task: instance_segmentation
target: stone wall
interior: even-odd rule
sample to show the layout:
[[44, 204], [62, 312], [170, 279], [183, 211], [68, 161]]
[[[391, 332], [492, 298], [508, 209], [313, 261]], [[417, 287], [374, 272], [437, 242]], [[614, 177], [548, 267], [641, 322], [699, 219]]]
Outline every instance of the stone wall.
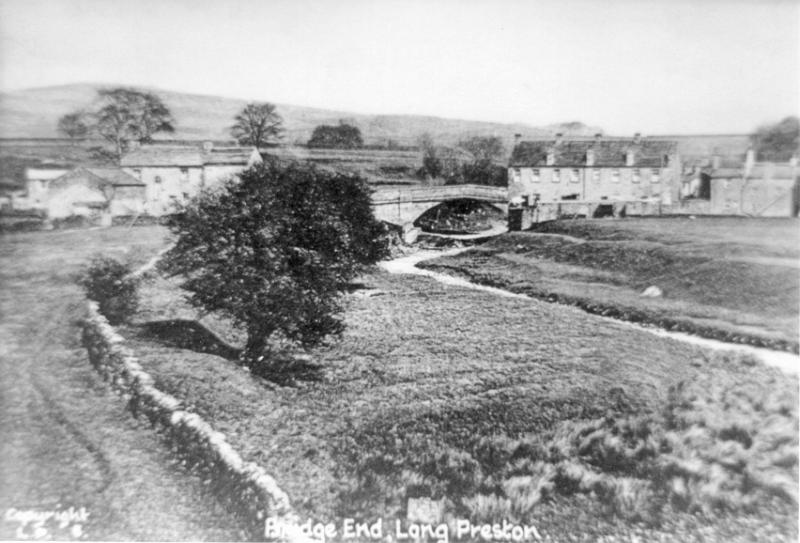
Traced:
[[142, 369], [131, 351], [124, 346], [124, 340], [99, 312], [96, 302], [88, 301], [88, 316], [84, 319], [82, 339], [91, 363], [103, 378], [126, 399], [128, 407], [135, 417], [144, 417], [160, 432], [183, 463], [210, 485], [217, 496], [246, 523], [253, 537], [259, 540], [264, 538], [264, 523], [268, 517], [276, 520], [286, 535], [280, 540], [295, 543], [307, 540], [299, 530], [298, 518], [293, 511], [288, 497], [271, 477], [257, 464], [245, 461], [227, 442], [224, 435], [216, 431], [198, 415], [181, 409], [181, 401], [156, 389], [152, 377]]

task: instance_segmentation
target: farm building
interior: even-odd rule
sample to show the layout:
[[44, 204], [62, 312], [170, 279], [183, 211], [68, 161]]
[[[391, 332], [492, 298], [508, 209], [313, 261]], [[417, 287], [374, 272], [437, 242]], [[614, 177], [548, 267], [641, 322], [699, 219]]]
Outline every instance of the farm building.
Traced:
[[789, 163], [757, 163], [737, 169], [723, 168], [712, 170], [709, 175], [710, 186], [709, 197], [710, 213], [727, 215], [738, 214], [762, 217], [789, 217], [796, 216], [798, 212], [798, 169], [796, 161]]
[[263, 160], [255, 147], [216, 147], [210, 143], [206, 143], [201, 146], [185, 146], [151, 145], [138, 147], [121, 158], [121, 168], [145, 186], [145, 211], [153, 215], [161, 215], [168, 212], [174, 202], [182, 203], [199, 192], [202, 188], [210, 186], [239, 173], [243, 170]]
[[42, 209], [48, 199], [48, 189], [51, 182], [69, 172], [69, 168], [58, 167], [60, 168], [25, 168], [25, 196], [14, 200], [14, 207], [18, 209]]
[[798, 177], [800, 173], [796, 158], [784, 163], [766, 162], [756, 162], [754, 150], [749, 150], [745, 157], [733, 158], [711, 157], [705, 165], [697, 164], [686, 166], [680, 197], [676, 211], [707, 215], [744, 215], [766, 217], [785, 217], [796, 216], [798, 212]]
[[112, 168], [94, 168], [80, 167], [44, 182], [33, 173], [34, 178], [28, 181], [29, 193], [27, 198], [30, 208], [45, 211], [49, 219], [57, 219], [72, 216], [97, 216], [104, 215], [111, 216], [136, 214], [143, 211], [144, 201], [144, 185], [120, 169]]
[[518, 142], [514, 148], [509, 165], [509, 199], [546, 202], [577, 200], [589, 202], [614, 201], [621, 202], [646, 200], [668, 204], [677, 196], [677, 182], [680, 164], [676, 141], [644, 138], [637, 135], [632, 138], [608, 138], [598, 135], [593, 138], [576, 138], [564, 139], [558, 134], [555, 139]]

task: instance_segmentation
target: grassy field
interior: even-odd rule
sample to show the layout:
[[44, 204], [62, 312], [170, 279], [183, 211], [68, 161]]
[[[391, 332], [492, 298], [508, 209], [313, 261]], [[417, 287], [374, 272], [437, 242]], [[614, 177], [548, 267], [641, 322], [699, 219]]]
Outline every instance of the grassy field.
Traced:
[[[474, 281], [504, 288], [535, 297], [582, 307], [588, 311], [695, 333], [709, 337], [798, 351], [798, 309], [800, 305], [800, 222], [796, 219], [763, 219], [710, 218], [706, 219], [670, 218], [666, 219], [586, 220], [554, 222], [541, 225], [537, 231], [509, 233], [466, 253], [423, 263], [423, 267], [467, 277]], [[663, 292], [663, 296], [652, 298], [640, 296], [648, 286], [658, 286]]]
[[0, 539], [20, 539], [33, 536], [32, 526], [17, 534], [18, 524], [6, 517], [9, 509], [40, 512], [84, 507], [90, 516], [77, 533], [49, 522], [45, 539], [136, 540], [240, 540], [243, 530], [194, 477], [179, 467], [148, 424], [133, 419], [121, 399], [96, 375], [80, 342], [79, 320], [84, 313], [84, 298], [74, 279], [95, 251], [144, 263], [163, 242], [164, 230], [156, 228], [116, 229], [0, 235], [0, 437]]
[[[797, 380], [748, 360], [709, 352], [605, 321], [573, 308], [441, 285], [428, 278], [390, 275], [376, 270], [361, 278], [362, 287], [347, 295], [345, 335], [312, 353], [312, 361], [280, 385], [259, 379], [237, 365], [234, 354], [186, 322], [198, 315], [182, 302], [177, 282], [154, 278], [144, 287], [142, 311], [122, 332], [158, 384], [225, 433], [236, 448], [274, 475], [302, 516], [319, 520], [405, 518], [407, 499], [419, 496], [444, 501], [445, 518], [468, 517], [476, 521], [512, 520], [534, 524], [550, 541], [619, 540], [715, 541], [794, 540], [797, 536]], [[220, 319], [207, 316], [201, 320], [232, 344], [242, 337]]]
[[[162, 389], [175, 395], [226, 435], [247, 460], [257, 461], [273, 474], [303, 517], [318, 520], [405, 518], [407, 500], [416, 496], [442, 500], [446, 518], [533, 523], [547, 540], [786, 541], [797, 540], [797, 380], [747, 360], [708, 352], [600, 319], [573, 308], [442, 285], [427, 278], [372, 271], [346, 299], [348, 329], [342, 337], [311, 353], [313, 362], [288, 374], [280, 385], [253, 376], [236, 363], [234, 354], [193, 322], [198, 314], [184, 304], [177, 282], [153, 277], [143, 287], [141, 312], [121, 332]], [[81, 303], [74, 275], [93, 252], [101, 252], [143, 263], [167, 242], [164, 229], [150, 227], [23, 234], [3, 237], [3, 294], [4, 382], [0, 423], [4, 435], [2, 471], [3, 504], [47, 503], [48, 489], [59, 489], [70, 505], [89, 504], [96, 517], [88, 533], [97, 539], [237, 539], [236, 531], [189, 477], [173, 471], [150, 430], [135, 423], [95, 377], [78, 344], [74, 318]], [[222, 319], [209, 314], [200, 320], [235, 345], [243, 338]]]

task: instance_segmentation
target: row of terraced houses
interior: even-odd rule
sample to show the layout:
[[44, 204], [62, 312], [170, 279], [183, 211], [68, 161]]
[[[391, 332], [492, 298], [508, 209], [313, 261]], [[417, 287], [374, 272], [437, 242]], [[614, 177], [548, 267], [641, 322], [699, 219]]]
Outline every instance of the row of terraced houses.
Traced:
[[592, 138], [565, 138], [558, 134], [553, 138], [516, 142], [509, 163], [508, 185], [511, 209], [527, 211], [527, 222], [567, 215], [597, 216], [600, 211], [641, 215], [662, 214], [741, 215], [772, 217], [788, 217], [798, 215], [798, 168], [796, 155], [785, 163], [758, 162], [752, 149], [744, 156], [724, 160], [711, 156], [704, 165], [682, 163], [677, 141], [659, 137], [647, 138], [637, 134], [631, 138], [614, 138], [597, 135]]

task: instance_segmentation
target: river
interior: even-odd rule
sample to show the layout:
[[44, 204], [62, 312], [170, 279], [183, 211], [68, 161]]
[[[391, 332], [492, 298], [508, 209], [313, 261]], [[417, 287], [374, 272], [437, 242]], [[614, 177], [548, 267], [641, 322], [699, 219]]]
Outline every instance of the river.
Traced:
[[[791, 353], [708, 339], [680, 332], [674, 332], [655, 327], [643, 325], [597, 315], [592, 316], [655, 335], [717, 351], [728, 351], [749, 354], [764, 363], [778, 368], [788, 374], [795, 375], [800, 374], [800, 356]], [[432, 278], [444, 284], [488, 292], [499, 296], [535, 300], [527, 296], [502, 289], [473, 283], [465, 279], [425, 269], [421, 269], [416, 266], [420, 262], [440, 257], [456, 255], [470, 249], [470, 246], [445, 250], [423, 250], [413, 254], [380, 263], [380, 267], [391, 273], [420, 275]]]

